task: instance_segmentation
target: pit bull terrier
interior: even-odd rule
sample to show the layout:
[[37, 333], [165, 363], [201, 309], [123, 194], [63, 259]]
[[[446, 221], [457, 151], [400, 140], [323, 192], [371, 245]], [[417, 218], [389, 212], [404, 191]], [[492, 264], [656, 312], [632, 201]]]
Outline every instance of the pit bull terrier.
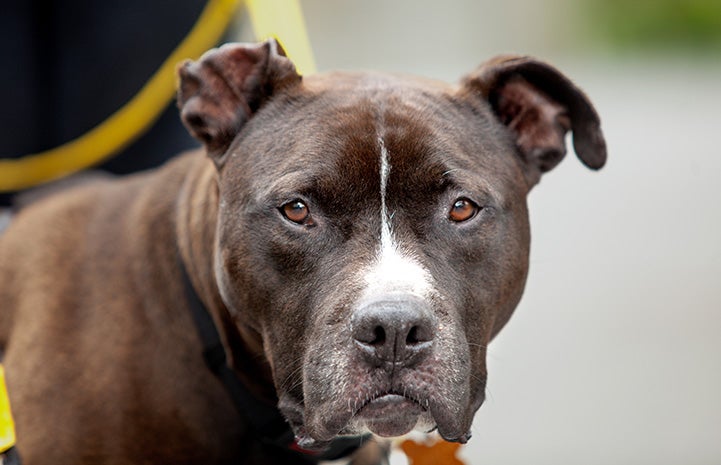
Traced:
[[[341, 441], [353, 464], [384, 464], [382, 444], [376, 439], [435, 429], [446, 441], [467, 442], [474, 414], [484, 401], [487, 344], [507, 322], [522, 295], [528, 269], [529, 231], [526, 197], [530, 189], [565, 157], [565, 133], [572, 132], [576, 155], [592, 170], [604, 166], [606, 151], [598, 116], [587, 97], [555, 68], [529, 57], [501, 56], [482, 65], [454, 85], [411, 77], [372, 73], [333, 73], [301, 77], [274, 40], [255, 45], [227, 44], [179, 67], [178, 103], [184, 124], [205, 150], [182, 155], [156, 170], [115, 180], [93, 182], [38, 202], [20, 212], [0, 238], [0, 340], [17, 433], [17, 448], [26, 464], [255, 464], [316, 463]], [[261, 423], [276, 415], [289, 433], [287, 448], [268, 436]]]

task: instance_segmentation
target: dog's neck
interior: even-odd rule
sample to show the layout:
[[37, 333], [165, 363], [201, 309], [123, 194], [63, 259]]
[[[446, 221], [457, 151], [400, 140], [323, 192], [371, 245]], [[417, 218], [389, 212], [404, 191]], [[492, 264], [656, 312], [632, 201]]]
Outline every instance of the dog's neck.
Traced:
[[222, 299], [215, 279], [214, 262], [214, 248], [217, 225], [218, 199], [217, 170], [208, 157], [196, 157], [182, 186], [176, 214], [176, 231], [178, 238], [180, 256], [194, 288], [206, 309], [212, 316], [226, 350], [226, 354], [230, 364], [235, 370], [241, 380], [256, 397], [273, 403], [277, 402], [269, 366], [265, 361], [261, 337], [258, 332], [239, 321], [234, 321]]

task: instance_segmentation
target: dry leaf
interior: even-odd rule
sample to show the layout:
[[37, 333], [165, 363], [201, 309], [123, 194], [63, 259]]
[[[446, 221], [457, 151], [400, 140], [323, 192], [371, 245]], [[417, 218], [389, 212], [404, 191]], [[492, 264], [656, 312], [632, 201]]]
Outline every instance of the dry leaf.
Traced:
[[411, 465], [465, 465], [460, 459], [458, 459], [455, 454], [462, 444], [448, 442], [440, 440], [430, 445], [419, 443], [412, 440], [406, 440], [399, 445], [409, 459]]

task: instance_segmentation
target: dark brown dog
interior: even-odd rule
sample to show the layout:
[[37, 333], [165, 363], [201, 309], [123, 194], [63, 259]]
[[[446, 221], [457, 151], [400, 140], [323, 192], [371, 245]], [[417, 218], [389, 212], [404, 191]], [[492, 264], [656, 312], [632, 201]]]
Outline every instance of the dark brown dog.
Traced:
[[[185, 154], [160, 169], [114, 181], [100, 181], [41, 201], [21, 212], [0, 239], [0, 342], [6, 351], [7, 380], [17, 426], [18, 448], [26, 464], [257, 463], [312, 463], [315, 458], [267, 443], [244, 412], [236, 412], [226, 387], [204, 364], [202, 344], [189, 308], [196, 293], [214, 321], [240, 384], [258, 405], [278, 406], [296, 437], [295, 446], [322, 450], [340, 436], [399, 436], [411, 430], [437, 430], [445, 440], [466, 442], [474, 414], [484, 400], [486, 345], [505, 324], [522, 295], [528, 265], [529, 237], [526, 196], [532, 186], [565, 156], [565, 133], [572, 131], [577, 155], [590, 168], [599, 169], [607, 159], [598, 117], [584, 94], [554, 68], [526, 57], [499, 57], [483, 65], [455, 85], [381, 74], [329, 74], [301, 78], [273, 41], [254, 46], [226, 45], [180, 67], [179, 104], [184, 122], [208, 152]], [[371, 439], [355, 454], [355, 463], [381, 463], [380, 447]], [[194, 292], [183, 283], [187, 273]]]

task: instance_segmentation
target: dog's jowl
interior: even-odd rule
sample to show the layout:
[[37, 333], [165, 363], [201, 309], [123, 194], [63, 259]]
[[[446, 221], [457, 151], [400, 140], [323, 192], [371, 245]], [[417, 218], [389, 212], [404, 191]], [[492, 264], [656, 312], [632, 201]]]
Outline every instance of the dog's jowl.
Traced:
[[530, 254], [526, 193], [565, 156], [565, 136], [571, 131], [576, 154], [588, 168], [601, 169], [607, 156], [598, 116], [586, 96], [555, 68], [529, 57], [497, 57], [464, 77], [458, 85], [378, 73], [333, 73], [301, 77], [274, 41], [256, 45], [228, 44], [180, 67], [178, 103], [182, 120], [205, 149], [182, 155], [154, 172], [90, 183], [40, 201], [22, 210], [0, 237], [0, 340], [17, 434], [17, 450], [26, 464], [207, 463], [308, 463], [346, 456], [361, 464], [383, 463], [382, 438], [435, 430], [447, 441], [467, 442], [474, 414], [484, 401], [487, 345], [508, 319], [522, 296]]

